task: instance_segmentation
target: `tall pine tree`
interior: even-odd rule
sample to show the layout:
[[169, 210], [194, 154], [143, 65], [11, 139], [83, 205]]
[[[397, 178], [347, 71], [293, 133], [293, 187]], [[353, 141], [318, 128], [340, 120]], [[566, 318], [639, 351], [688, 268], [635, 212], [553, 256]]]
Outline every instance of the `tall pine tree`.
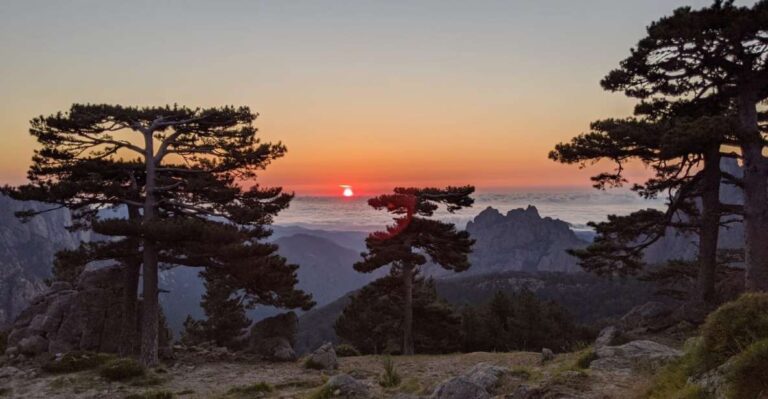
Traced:
[[367, 252], [363, 254], [363, 259], [354, 265], [355, 270], [363, 272], [371, 272], [385, 266], [391, 266], [391, 271], [402, 278], [404, 290], [403, 354], [410, 355], [414, 353], [413, 330], [413, 278], [415, 271], [429, 260], [443, 268], [457, 272], [464, 271], [470, 267], [468, 256], [474, 242], [466, 231], [459, 231], [453, 224], [428, 218], [443, 204], [449, 213], [473, 205], [473, 200], [470, 195], [475, 191], [473, 186], [464, 187], [430, 188], [395, 188], [394, 193], [371, 198], [368, 202], [371, 207], [393, 213], [395, 223], [383, 231], [373, 233], [366, 238]]

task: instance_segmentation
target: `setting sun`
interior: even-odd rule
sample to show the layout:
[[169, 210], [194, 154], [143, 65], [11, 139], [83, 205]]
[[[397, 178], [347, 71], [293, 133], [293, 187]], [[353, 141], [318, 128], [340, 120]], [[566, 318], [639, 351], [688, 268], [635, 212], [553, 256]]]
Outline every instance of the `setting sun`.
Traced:
[[342, 195], [345, 197], [350, 197], [354, 196], [354, 193], [351, 186], [347, 185], [340, 185], [343, 189]]

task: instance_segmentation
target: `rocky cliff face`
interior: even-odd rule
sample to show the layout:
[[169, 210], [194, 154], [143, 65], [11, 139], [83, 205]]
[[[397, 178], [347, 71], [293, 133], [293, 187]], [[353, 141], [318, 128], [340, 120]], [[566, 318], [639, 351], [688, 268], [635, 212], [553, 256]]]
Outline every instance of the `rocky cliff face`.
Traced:
[[64, 248], [75, 248], [81, 240], [88, 238], [87, 234], [71, 233], [64, 227], [71, 224], [70, 213], [65, 210], [52, 211], [36, 217], [23, 224], [15, 217], [14, 212], [29, 209], [41, 210], [50, 207], [44, 204], [18, 202], [0, 194], [0, 327], [8, 326], [21, 311], [28, 305], [31, 298], [41, 293], [45, 288], [43, 279], [50, 277], [54, 254]]
[[470, 259], [473, 266], [461, 276], [487, 274], [504, 271], [549, 272], [574, 272], [579, 270], [576, 259], [566, 253], [566, 249], [584, 247], [587, 243], [576, 236], [567, 222], [547, 217], [542, 218], [534, 206], [529, 206], [525, 209], [514, 209], [504, 215], [497, 210], [489, 207], [476, 216], [474, 220], [469, 222], [466, 229], [476, 241]]

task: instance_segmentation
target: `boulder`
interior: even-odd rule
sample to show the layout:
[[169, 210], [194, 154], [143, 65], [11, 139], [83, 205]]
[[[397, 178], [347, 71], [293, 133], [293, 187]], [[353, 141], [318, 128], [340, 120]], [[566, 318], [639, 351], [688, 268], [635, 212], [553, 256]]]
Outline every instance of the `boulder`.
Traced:
[[288, 312], [264, 319], [254, 324], [248, 337], [248, 352], [255, 353], [268, 360], [279, 361], [296, 361], [296, 354], [294, 350], [296, 332], [298, 327], [298, 318], [294, 312]]
[[295, 351], [291, 346], [289, 341], [282, 337], [273, 337], [271, 338], [267, 338], [260, 341], [257, 348], [257, 353], [262, 356], [267, 360], [288, 362], [289, 361], [295, 361], [297, 357]]
[[362, 399], [371, 397], [368, 386], [362, 382], [347, 374], [342, 373], [331, 377], [326, 384], [331, 390], [334, 397], [349, 399]]
[[460, 376], [445, 381], [438, 385], [431, 396], [432, 399], [490, 399], [491, 397], [489, 393], [481, 386], [468, 380], [467, 378]]
[[627, 331], [635, 330], [656, 331], [661, 331], [677, 323], [671, 316], [674, 311], [665, 304], [660, 302], [652, 301], [635, 307], [622, 317], [621, 322], [623, 329]]
[[307, 362], [309, 364], [314, 368], [318, 368], [328, 370], [332, 370], [338, 368], [338, 362], [336, 354], [332, 344], [330, 343], [326, 343], [309, 355]]
[[555, 356], [553, 351], [551, 349], [547, 348], [543, 348], [541, 354], [541, 362], [543, 363], [548, 362], [554, 360]]
[[462, 375], [464, 379], [481, 387], [487, 391], [492, 392], [498, 384], [500, 379], [505, 375], [509, 373], [508, 369], [487, 363], [479, 363], [471, 368], [470, 370]]
[[595, 349], [601, 348], [607, 346], [613, 346], [621, 344], [622, 338], [622, 333], [617, 327], [613, 326], [608, 326], [601, 330], [595, 342]]
[[[11, 355], [17, 351], [26, 355], [35, 355], [43, 353], [64, 353], [77, 350], [112, 353], [117, 352], [122, 330], [122, 285], [123, 269], [117, 265], [83, 272], [75, 285], [65, 282], [56, 282], [46, 291], [32, 300], [31, 305], [21, 312], [16, 319], [8, 336], [7, 354]], [[160, 348], [162, 352], [170, 343], [170, 334], [166, 328], [161, 328]], [[140, 328], [138, 314], [136, 329]], [[161, 319], [164, 324], [164, 318], [161, 314]]]
[[598, 359], [591, 362], [590, 367], [594, 369], [621, 372], [629, 372], [641, 365], [649, 365], [653, 367], [659, 366], [669, 361], [682, 356], [682, 352], [673, 348], [652, 341], [644, 340], [633, 341], [619, 346], [604, 346], [600, 348], [596, 348], [596, 354]]

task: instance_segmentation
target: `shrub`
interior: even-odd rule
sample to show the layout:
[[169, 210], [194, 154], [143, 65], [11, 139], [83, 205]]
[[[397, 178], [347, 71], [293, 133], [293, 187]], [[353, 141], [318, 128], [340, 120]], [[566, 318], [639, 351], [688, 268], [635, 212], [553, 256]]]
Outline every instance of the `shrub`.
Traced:
[[745, 398], [745, 399], [761, 397], [761, 393], [768, 393], [768, 339], [765, 339], [753, 344], [741, 353], [733, 358], [732, 362], [729, 366], [726, 375], [726, 380], [728, 383], [728, 397], [735, 399]]
[[345, 344], [341, 344], [335, 347], [335, 351], [337, 356], [341, 357], [345, 357], [360, 356], [361, 354], [353, 345]]
[[671, 362], [664, 367], [656, 374], [651, 388], [647, 393], [646, 397], [649, 399], [706, 399], [710, 397], [704, 390], [697, 386], [688, 383], [689, 377], [695, 374], [701, 367], [701, 339], [691, 339], [686, 344], [685, 352], [684, 356]]
[[741, 352], [755, 342], [768, 337], [768, 294], [749, 293], [742, 295], [739, 299], [725, 304], [709, 315], [702, 329], [702, 348], [700, 352], [703, 367], [707, 370], [721, 365], [729, 358]]
[[141, 394], [132, 394], [125, 397], [125, 399], [171, 399], [174, 397], [173, 393], [166, 391], [148, 391], [150, 392], [145, 392]]
[[576, 368], [581, 369], [588, 369], [592, 361], [597, 360], [597, 354], [593, 349], [589, 348], [582, 351], [576, 361]]
[[388, 388], [394, 387], [400, 384], [401, 378], [391, 358], [392, 357], [385, 357], [383, 363], [384, 373], [380, 376], [379, 380], [379, 384], [383, 387]]
[[112, 355], [100, 353], [88, 352], [70, 352], [57, 359], [52, 359], [46, 362], [42, 365], [42, 369], [47, 372], [54, 373], [71, 373], [95, 368], [114, 358]]
[[334, 394], [333, 389], [327, 385], [324, 385], [310, 395], [309, 399], [329, 399], [333, 398]]
[[310, 357], [308, 357], [304, 362], [304, 367], [308, 369], [323, 370], [324, 368], [325, 367], [321, 364], [315, 361]]
[[237, 386], [230, 389], [226, 392], [230, 395], [240, 396], [249, 398], [259, 394], [272, 392], [273, 390], [272, 386], [264, 382], [259, 382], [250, 385], [242, 386]]
[[135, 360], [128, 358], [121, 358], [105, 363], [100, 370], [100, 375], [104, 378], [111, 381], [121, 381], [145, 375], [146, 371], [144, 367]]

